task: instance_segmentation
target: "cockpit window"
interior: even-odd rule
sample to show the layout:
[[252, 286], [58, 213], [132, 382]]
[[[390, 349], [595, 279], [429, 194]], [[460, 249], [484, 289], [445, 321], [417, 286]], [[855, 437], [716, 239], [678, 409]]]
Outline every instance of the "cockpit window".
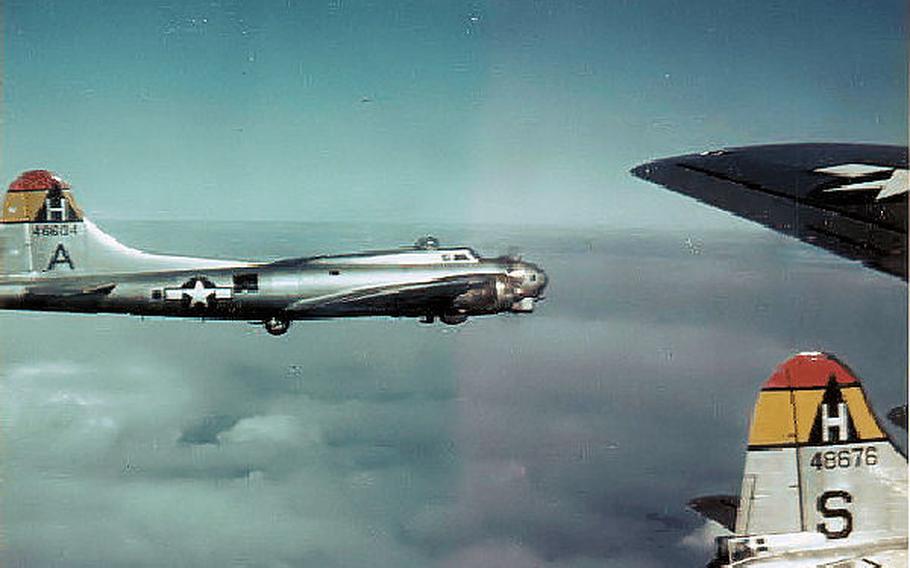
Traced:
[[454, 260], [459, 261], [465, 261], [470, 260], [468, 256], [462, 253], [458, 253], [454, 255]]

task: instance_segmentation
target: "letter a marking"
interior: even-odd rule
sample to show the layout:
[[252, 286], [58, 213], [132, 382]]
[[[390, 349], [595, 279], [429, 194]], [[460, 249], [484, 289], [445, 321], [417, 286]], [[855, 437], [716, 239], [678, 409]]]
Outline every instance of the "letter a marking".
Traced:
[[67, 264], [71, 270], [74, 270], [74, 266], [70, 256], [62, 243], [60, 243], [55, 250], [53, 255], [48, 265], [47, 270], [55, 270], [58, 264]]

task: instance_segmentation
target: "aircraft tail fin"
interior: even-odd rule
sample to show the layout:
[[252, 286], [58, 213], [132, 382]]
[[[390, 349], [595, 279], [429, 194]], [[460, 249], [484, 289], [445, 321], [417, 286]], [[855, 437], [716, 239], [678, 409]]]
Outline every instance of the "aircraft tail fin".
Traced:
[[882, 537], [907, 535], [907, 460], [891, 441], [869, 404], [859, 379], [847, 366], [831, 355], [823, 353], [801, 353], [780, 365], [763, 386], [756, 403], [750, 428], [747, 457], [734, 532], [740, 535], [810, 532], [821, 533], [827, 539], [845, 539], [856, 533], [871, 533]]
[[186, 268], [213, 268], [239, 265], [233, 261], [220, 261], [148, 254], [123, 245], [88, 220], [76, 201], [70, 185], [52, 172], [45, 170], [32, 170], [23, 173], [9, 186], [0, 213], [0, 276], [23, 275], [33, 277], [163, 270]]

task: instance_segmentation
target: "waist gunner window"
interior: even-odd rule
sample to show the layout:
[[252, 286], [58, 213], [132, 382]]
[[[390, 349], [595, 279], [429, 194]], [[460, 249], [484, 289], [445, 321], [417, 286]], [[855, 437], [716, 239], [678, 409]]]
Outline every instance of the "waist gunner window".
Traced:
[[259, 288], [258, 274], [253, 273], [251, 274], [235, 274], [233, 277], [233, 287], [235, 293], [249, 293], [258, 292]]

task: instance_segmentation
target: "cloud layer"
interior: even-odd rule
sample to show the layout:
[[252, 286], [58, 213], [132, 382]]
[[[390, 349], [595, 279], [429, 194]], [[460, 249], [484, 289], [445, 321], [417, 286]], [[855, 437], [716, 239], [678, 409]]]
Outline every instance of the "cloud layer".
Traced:
[[[796, 350], [822, 348], [835, 351], [864, 377], [873, 402], [882, 413], [905, 398], [905, 288], [898, 282], [765, 233], [701, 234], [695, 251], [689, 234], [502, 234], [495, 231], [452, 229], [452, 236], [492, 254], [504, 250], [505, 241], [522, 242], [527, 257], [546, 266], [553, 282], [546, 301], [535, 315], [482, 318], [457, 328], [420, 326], [412, 321], [379, 319], [299, 323], [277, 340], [246, 324], [17, 313], [0, 314], [4, 562], [10, 564], [88, 566], [226, 565], [269, 566], [660, 566], [704, 563], [712, 534], [684, 505], [691, 496], [738, 490], [745, 430], [757, 387], [775, 365]], [[217, 242], [198, 240], [187, 225], [184, 238], [223, 253]], [[283, 235], [255, 245], [278, 250], [288, 242]]]

